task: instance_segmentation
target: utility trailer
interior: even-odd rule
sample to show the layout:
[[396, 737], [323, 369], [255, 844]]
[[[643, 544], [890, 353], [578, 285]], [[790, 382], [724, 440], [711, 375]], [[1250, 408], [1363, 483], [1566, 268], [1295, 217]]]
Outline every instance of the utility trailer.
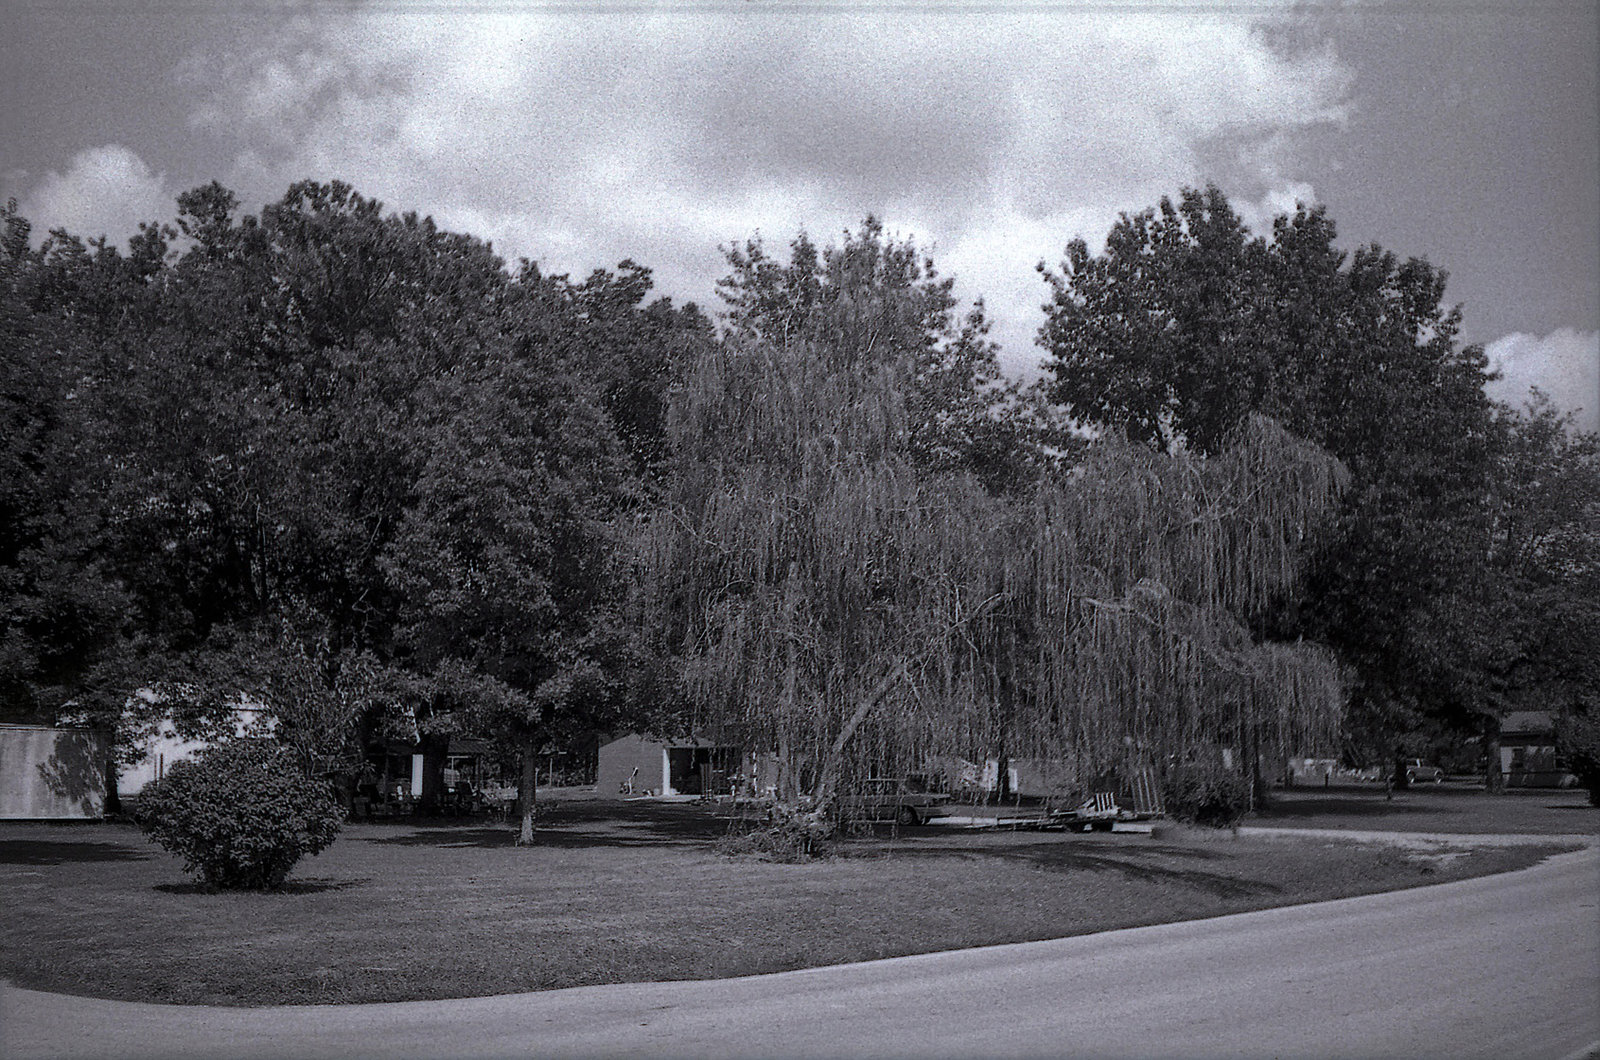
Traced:
[[1164, 817], [1164, 806], [1159, 783], [1151, 769], [1141, 769], [1131, 774], [1126, 791], [1128, 806], [1118, 804], [1118, 793], [1110, 791], [1093, 792], [1079, 804], [1066, 809], [1047, 808], [1036, 824], [1022, 826], [1046, 829], [1071, 829], [1084, 832], [1095, 831], [1112, 831], [1116, 824], [1148, 821]]

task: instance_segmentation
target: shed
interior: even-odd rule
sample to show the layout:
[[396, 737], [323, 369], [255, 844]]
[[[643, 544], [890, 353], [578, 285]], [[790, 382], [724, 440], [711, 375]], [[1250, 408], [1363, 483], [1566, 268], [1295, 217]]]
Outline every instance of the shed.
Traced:
[[98, 819], [104, 812], [108, 743], [104, 734], [91, 730], [8, 724], [0, 726], [0, 819]]
[[1553, 715], [1547, 711], [1513, 711], [1506, 714], [1500, 723], [1500, 767], [1507, 785], [1513, 787], [1570, 787], [1576, 783], [1576, 778], [1565, 766], [1558, 754], [1555, 742], [1555, 727]]
[[599, 747], [596, 791], [603, 795], [623, 794], [692, 795], [728, 793], [731, 789], [731, 778], [741, 771], [742, 753], [739, 747], [697, 738], [665, 739], [639, 734], [628, 734]]

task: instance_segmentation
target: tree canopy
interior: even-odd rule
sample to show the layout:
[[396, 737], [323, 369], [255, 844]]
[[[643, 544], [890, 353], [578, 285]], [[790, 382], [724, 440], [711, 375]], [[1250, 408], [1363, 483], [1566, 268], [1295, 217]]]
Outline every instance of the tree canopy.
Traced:
[[616, 709], [614, 684], [587, 682], [592, 652], [618, 653], [620, 591], [611, 572], [623, 513], [639, 505], [662, 448], [664, 396], [686, 348], [709, 337], [709, 325], [694, 307], [646, 302], [650, 273], [630, 262], [575, 283], [525, 265], [514, 275], [482, 240], [441, 230], [430, 219], [391, 213], [344, 185], [301, 183], [257, 215], [238, 217], [235, 196], [215, 183], [180, 196], [175, 227], [147, 226], [126, 252], [57, 232], [31, 250], [25, 221], [9, 212], [2, 269], [8, 466], [0, 531], [7, 713], [45, 715], [69, 701], [116, 722], [136, 689], [162, 687], [161, 703], [257, 698], [286, 719], [322, 704], [300, 730], [324, 735], [314, 758], [327, 767], [355, 746], [358, 720], [382, 703], [394, 725], [442, 732], [485, 727], [524, 744], [551, 730], [564, 710]]
[[[1550, 482], [1562, 460], [1550, 446], [1563, 430], [1492, 406], [1482, 386], [1490, 378], [1482, 349], [1459, 342], [1461, 312], [1443, 301], [1447, 274], [1421, 259], [1403, 260], [1375, 245], [1343, 253], [1324, 208], [1303, 206], [1274, 220], [1270, 236], [1251, 234], [1219, 189], [1209, 186], [1117, 221], [1098, 255], [1080, 238], [1070, 243], [1059, 272], [1041, 266], [1052, 292], [1040, 341], [1051, 355], [1051, 392], [1078, 420], [1158, 449], [1213, 451], [1250, 415], [1265, 414], [1340, 458], [1352, 474], [1337, 517], [1320, 533], [1302, 604], [1268, 610], [1257, 621], [1275, 636], [1301, 635], [1328, 643], [1356, 673], [1354, 726], [1383, 742], [1427, 713], [1467, 729], [1506, 708], [1492, 673], [1518, 652], [1489, 642], [1523, 625], [1506, 617], [1505, 559], [1530, 512], [1511, 481]], [[1544, 472], [1527, 466], [1537, 448]]]
[[[821, 316], [818, 288], [770, 265], [768, 287], [753, 254], [737, 254], [733, 340], [705, 351], [686, 378], [672, 409], [673, 471], [643, 559], [665, 652], [676, 658], [699, 726], [781, 751], [786, 789], [825, 800], [843, 779], [916, 768], [939, 755], [1032, 754], [1072, 763], [1083, 780], [1122, 759], [1131, 743], [1147, 758], [1198, 754], [1223, 742], [1277, 747], [1331, 743], [1341, 700], [1337, 666], [1313, 646], [1260, 642], [1244, 619], [1295, 582], [1301, 542], [1336, 498], [1345, 474], [1336, 461], [1264, 420], [1251, 418], [1216, 456], [1149, 454], [1108, 439], [1074, 466], [1042, 465], [1024, 492], [987, 490], [980, 466], [928, 461], [911, 445], [928, 350], [938, 344], [949, 304], [897, 270], [856, 272], [839, 319]], [[820, 259], [918, 260], [871, 224]], [[811, 244], [796, 240], [801, 278], [817, 276]]]

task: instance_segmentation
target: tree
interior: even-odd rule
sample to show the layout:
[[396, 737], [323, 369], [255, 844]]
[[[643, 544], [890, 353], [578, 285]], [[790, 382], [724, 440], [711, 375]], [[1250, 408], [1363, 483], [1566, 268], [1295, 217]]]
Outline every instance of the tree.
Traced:
[[100, 245], [88, 246], [62, 232], [51, 233], [37, 251], [29, 247], [30, 226], [11, 203], [0, 214], [0, 480], [0, 715], [12, 721], [51, 722], [63, 701], [104, 702], [142, 650], [128, 627], [133, 600], [105, 550], [107, 480], [94, 457], [105, 430], [93, 413], [96, 325], [65, 298], [73, 292], [119, 291], [123, 299], [140, 288], [151, 259], [160, 262], [159, 234], [146, 231], [127, 260]]
[[887, 235], [881, 221], [869, 214], [857, 231], [844, 233], [843, 243], [820, 250], [803, 232], [792, 241], [787, 264], [771, 256], [759, 237], [724, 251], [731, 273], [719, 282], [728, 337], [736, 343], [778, 346], [810, 342], [816, 355], [843, 358], [834, 368], [844, 371], [851, 362], [904, 364], [907, 420], [901, 445], [919, 469], [944, 472], [970, 472], [994, 492], [1024, 491], [1078, 443], [1035, 388], [1023, 388], [1002, 376], [981, 298], [958, 319], [953, 277], [941, 277], [933, 261], [910, 240]]
[[1084, 780], [1125, 759], [1131, 739], [1147, 757], [1199, 754], [1221, 742], [1270, 746], [1327, 739], [1338, 705], [1338, 670], [1314, 647], [1257, 642], [1243, 619], [1294, 583], [1301, 540], [1335, 498], [1344, 474], [1335, 461], [1263, 420], [1252, 419], [1217, 456], [1155, 456], [1109, 439], [1079, 463], [1018, 492], [988, 490], [972, 468], [928, 462], [904, 443], [919, 415], [928, 340], [927, 292], [890, 276], [850, 293], [842, 320], [796, 319], [793, 307], [816, 294], [804, 241], [797, 241], [798, 275], [770, 285], [742, 281], [734, 333], [694, 364], [672, 408], [673, 468], [641, 560], [663, 652], [677, 660], [694, 727], [779, 750], [785, 799], [825, 807], [833, 794], [876, 771], [918, 769], [932, 756], [1001, 748], [1071, 761]]
[[1497, 408], [1494, 471], [1485, 497], [1481, 533], [1461, 563], [1471, 575], [1431, 602], [1425, 621], [1417, 623], [1418, 654], [1428, 666], [1426, 676], [1475, 720], [1485, 739], [1489, 787], [1499, 788], [1499, 720], [1511, 710], [1540, 710], [1580, 717], [1600, 711], [1600, 664], [1590, 646], [1600, 637], [1600, 436], [1574, 432], [1571, 415], [1559, 414], [1544, 395], [1536, 391], [1525, 409]]
[[436, 405], [441, 419], [427, 429], [433, 443], [410, 506], [383, 561], [402, 598], [395, 651], [413, 671], [452, 675], [435, 690], [428, 716], [502, 735], [520, 750], [523, 766], [523, 838], [531, 842], [533, 762], [544, 741], [559, 733], [561, 719], [588, 705], [590, 720], [599, 720], [593, 642], [607, 625], [618, 594], [612, 577], [615, 524], [623, 511], [626, 458], [601, 412], [559, 362], [534, 363], [523, 359], [449, 381], [451, 396]]
[[685, 349], [706, 337], [703, 317], [662, 300], [646, 305], [649, 271], [630, 263], [575, 284], [526, 266], [514, 277], [485, 243], [411, 214], [395, 215], [343, 184], [299, 183], [255, 216], [238, 216], [235, 196], [215, 183], [179, 197], [182, 252], [169, 249], [170, 229], [147, 227], [126, 253], [59, 234], [30, 252], [24, 222], [7, 217], [4, 318], [14, 412], [17, 516], [0, 511], [6, 615], [0, 649], [21, 664], [7, 699], [47, 713], [70, 701], [119, 726], [130, 703], [183, 711], [186, 724], [220, 723], [242, 695], [273, 706], [281, 732], [318, 769], [336, 769], [371, 732], [410, 725], [433, 748], [450, 732], [488, 733], [527, 753], [536, 739], [568, 731], [553, 716], [617, 705], [631, 681], [604, 671], [628, 656], [610, 558], [614, 535], [661, 460], [662, 406]]
[[1436, 713], [1460, 712], [1423, 679], [1417, 636], [1429, 605], [1469, 575], [1467, 568], [1438, 558], [1472, 554], [1491, 465], [1492, 428], [1483, 351], [1458, 344], [1460, 313], [1442, 304], [1446, 275], [1421, 259], [1401, 260], [1375, 246], [1348, 256], [1334, 247], [1335, 228], [1323, 209], [1303, 207], [1274, 221], [1271, 239], [1253, 236], [1213, 186], [1117, 221], [1100, 255], [1074, 239], [1059, 273], [1041, 267], [1052, 293], [1040, 339], [1052, 358], [1052, 394], [1082, 421], [1159, 449], [1214, 451], [1250, 414], [1265, 414], [1337, 456], [1352, 473], [1337, 519], [1319, 535], [1319, 559], [1307, 573], [1306, 605], [1268, 608], [1253, 620], [1272, 637], [1310, 636], [1332, 645], [1356, 673], [1353, 721], [1391, 733], [1409, 706]]

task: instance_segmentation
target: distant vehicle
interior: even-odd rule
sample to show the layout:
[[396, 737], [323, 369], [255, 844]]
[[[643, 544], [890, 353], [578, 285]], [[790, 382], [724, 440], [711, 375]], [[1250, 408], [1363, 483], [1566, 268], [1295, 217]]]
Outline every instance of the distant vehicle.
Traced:
[[1407, 761], [1406, 768], [1407, 783], [1416, 783], [1420, 781], [1430, 781], [1437, 784], [1443, 780], [1443, 771], [1440, 767], [1426, 764], [1420, 759], [1412, 759]]
[[934, 808], [948, 801], [947, 795], [930, 791], [920, 777], [874, 778], [867, 780], [859, 791], [838, 797], [837, 804], [842, 817], [849, 819], [876, 821], [893, 820], [902, 825], [914, 825], [922, 823], [934, 815]]

